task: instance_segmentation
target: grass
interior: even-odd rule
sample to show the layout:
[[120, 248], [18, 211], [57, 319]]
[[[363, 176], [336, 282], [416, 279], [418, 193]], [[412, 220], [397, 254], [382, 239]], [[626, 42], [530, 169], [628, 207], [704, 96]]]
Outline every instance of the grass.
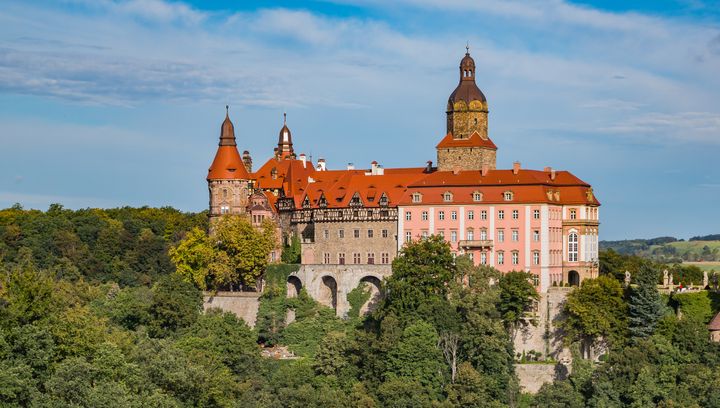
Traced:
[[720, 272], [720, 262], [694, 262], [684, 261], [683, 264], [696, 266], [703, 270], [705, 270], [709, 272], [714, 270]]

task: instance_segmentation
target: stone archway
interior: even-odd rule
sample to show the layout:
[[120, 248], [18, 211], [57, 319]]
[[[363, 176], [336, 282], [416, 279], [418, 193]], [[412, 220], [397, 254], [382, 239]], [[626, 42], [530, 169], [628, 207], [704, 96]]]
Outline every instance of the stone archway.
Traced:
[[300, 293], [302, 288], [302, 281], [296, 276], [290, 275], [287, 280], [287, 287], [286, 298], [293, 298], [297, 297]]
[[572, 270], [568, 272], [568, 282], [570, 286], [579, 286], [580, 284], [580, 276], [578, 272], [574, 270]]
[[374, 310], [378, 305], [381, 299], [381, 294], [380, 287], [381, 283], [380, 279], [374, 276], [364, 276], [360, 281], [360, 285], [365, 285], [370, 291], [370, 296], [368, 300], [363, 304], [360, 310], [360, 315], [362, 316]]
[[337, 281], [331, 276], [322, 276], [319, 293], [318, 302], [326, 306], [331, 307], [334, 309], [337, 309], [337, 287], [338, 289]]

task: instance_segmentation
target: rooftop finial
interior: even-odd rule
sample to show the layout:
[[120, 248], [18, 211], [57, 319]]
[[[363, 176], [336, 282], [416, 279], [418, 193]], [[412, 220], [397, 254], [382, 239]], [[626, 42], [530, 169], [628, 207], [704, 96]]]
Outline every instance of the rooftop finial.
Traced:
[[226, 116], [229, 116], [229, 105], [226, 104]]
[[466, 55], [469, 55], [469, 41], [467, 41], [466, 44]]
[[283, 114], [284, 118], [283, 123], [284, 121], [284, 125], [286, 125], [286, 117], [287, 115], [285, 111]]

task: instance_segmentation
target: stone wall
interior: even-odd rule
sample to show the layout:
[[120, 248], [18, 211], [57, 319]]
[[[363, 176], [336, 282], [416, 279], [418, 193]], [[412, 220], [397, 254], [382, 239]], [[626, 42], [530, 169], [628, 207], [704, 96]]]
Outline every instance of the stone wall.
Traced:
[[365, 305], [364, 309], [371, 309], [378, 300], [378, 287], [383, 278], [391, 274], [391, 265], [334, 265], [317, 264], [313, 265], [302, 265], [296, 273], [291, 274], [291, 279], [299, 279], [300, 286], [288, 287], [289, 292], [295, 292], [301, 288], [305, 288], [309, 295], [319, 302], [327, 306], [334, 307], [338, 316], [346, 317], [351, 305], [347, 302], [347, 294], [362, 282], [367, 282], [371, 287], [372, 292], [375, 296], [368, 301], [369, 305]]
[[257, 292], [220, 292], [214, 293], [206, 292], [204, 295], [203, 309], [207, 310], [211, 308], [218, 308], [224, 311], [233, 313], [244, 320], [250, 327], [254, 327], [256, 320], [259, 307], [259, 298], [261, 294]]
[[529, 325], [516, 336], [514, 340], [515, 352], [520, 354], [532, 351], [540, 352], [544, 357], [559, 360], [570, 356], [569, 350], [565, 349], [562, 343], [561, 333], [558, 327], [561, 311], [568, 293], [573, 289], [568, 287], [550, 287], [547, 293], [541, 293], [536, 313], [536, 318], [537, 326]]
[[[360, 264], [368, 264], [368, 254], [374, 254], [374, 264], [382, 264], [382, 253], [388, 254], [387, 264], [391, 263], [397, 252], [397, 221], [350, 221], [346, 222], [326, 222], [314, 224], [314, 244], [303, 244], [303, 263], [321, 264], [325, 263], [324, 254], [330, 254], [330, 264], [339, 264], [339, 254], [345, 254], [345, 265], [354, 264], [353, 254], [360, 253]], [[355, 237], [355, 230], [359, 236]], [[372, 237], [368, 236], [371, 230]], [[382, 231], [386, 231], [384, 237]]]
[[467, 138], [473, 133], [477, 131], [482, 138], [487, 139], [488, 135], [488, 109], [487, 104], [481, 101], [476, 100], [470, 102], [469, 106], [463, 101], [458, 101], [453, 105], [448, 105], [447, 118], [447, 132], [452, 134], [457, 138]]
[[523, 392], [532, 393], [537, 393], [540, 388], [543, 384], [552, 382], [557, 379], [566, 379], [568, 370], [564, 365], [558, 364], [515, 364], [515, 371], [518, 378], [520, 387]]
[[476, 147], [454, 147], [450, 148], [437, 148], [437, 155], [438, 171], [452, 171], [456, 169], [463, 170], [480, 170], [486, 165], [490, 169], [496, 169], [496, 151], [488, 148]]

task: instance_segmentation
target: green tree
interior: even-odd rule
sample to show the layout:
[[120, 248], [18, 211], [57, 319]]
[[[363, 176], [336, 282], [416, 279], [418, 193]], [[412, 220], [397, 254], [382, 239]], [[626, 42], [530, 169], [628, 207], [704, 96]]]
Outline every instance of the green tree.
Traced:
[[221, 270], [212, 270], [216, 267], [224, 265], [218, 262], [218, 253], [211, 240], [204, 231], [197, 227], [189, 231], [183, 240], [169, 249], [169, 255], [176, 268], [176, 272], [187, 281], [193, 283], [202, 290], [206, 290], [208, 286], [213, 284], [213, 278], [217, 275], [227, 275], [230, 273], [223, 269]]
[[[539, 296], [535, 288], [531, 283], [531, 274], [525, 272], [513, 271], [502, 275], [499, 281], [500, 295], [500, 300], [497, 307], [510, 335], [514, 339], [518, 331], [522, 326], [527, 325], [529, 321], [526, 315], [527, 311], [531, 308], [532, 304], [538, 300]], [[537, 322], [530, 320], [533, 325]]]
[[246, 218], [226, 216], [220, 219], [215, 226], [213, 238], [218, 240], [217, 248], [227, 255], [227, 261], [231, 266], [229, 275], [216, 275], [217, 285], [229, 285], [240, 284], [246, 286], [254, 286], [258, 277], [264, 272], [268, 262], [270, 253], [276, 245], [275, 224], [267, 220], [263, 224], [260, 230], [254, 228]]
[[653, 333], [657, 325], [664, 313], [664, 305], [657, 289], [658, 274], [656, 270], [647, 265], [643, 265], [635, 277], [635, 286], [631, 287], [629, 301], [629, 331], [632, 337], [637, 338], [647, 337]]
[[202, 296], [195, 286], [182, 280], [178, 277], [173, 275], [162, 278], [152, 288], [153, 301], [149, 309], [150, 319], [148, 326], [151, 336], [164, 337], [173, 334], [179, 329], [187, 327], [195, 323], [202, 308]]
[[406, 327], [396, 345], [390, 349], [387, 355], [387, 371], [384, 376], [389, 379], [400, 378], [416, 380], [435, 397], [439, 394], [444, 382], [444, 375], [447, 371], [441, 351], [437, 348], [438, 340], [438, 334], [432, 325], [423, 321], [418, 321]]
[[566, 341], [581, 341], [585, 356], [591, 357], [592, 349], [596, 342], [612, 344], [623, 340], [627, 326], [627, 320], [626, 316], [627, 306], [623, 298], [623, 290], [619, 282], [611, 277], [603, 275], [595, 279], [584, 280], [581, 286], [568, 294], [564, 308], [565, 320], [561, 322], [561, 327], [566, 331]]
[[290, 240], [290, 244], [285, 246], [284, 247], [281, 256], [281, 262], [288, 264], [297, 264], [301, 262], [301, 248], [300, 239], [295, 235], [293, 235]]
[[398, 316], [411, 320], [424, 317], [431, 321], [441, 323], [443, 319], [438, 317], [436, 312], [439, 304], [446, 302], [449, 285], [454, 282], [457, 270], [451, 253], [449, 244], [442, 238], [438, 236], [432, 236], [428, 238], [406, 244], [392, 263], [393, 274], [386, 279], [384, 287], [384, 296], [378, 311], [379, 318], [391, 312]]

